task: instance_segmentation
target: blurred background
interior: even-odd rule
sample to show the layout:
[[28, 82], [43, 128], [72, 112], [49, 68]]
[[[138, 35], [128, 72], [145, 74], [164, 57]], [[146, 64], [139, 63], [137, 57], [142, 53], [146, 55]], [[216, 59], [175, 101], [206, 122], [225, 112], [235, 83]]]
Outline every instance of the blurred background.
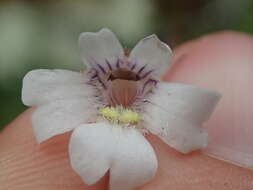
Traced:
[[208, 33], [223, 30], [235, 30], [249, 33], [253, 33], [253, 0], [247, 0], [234, 1], [228, 0], [190, 0], [186, 1], [180, 0], [78, 0], [74, 1], [66, 0], [57, 0], [0, 1], [0, 115], [0, 129], [27, 108], [22, 104], [20, 95], [23, 75], [30, 70], [38, 68], [60, 68], [76, 70], [80, 70], [82, 67], [81, 61], [78, 55], [77, 40], [81, 32], [88, 31], [97, 31], [103, 27], [107, 27], [114, 31], [125, 46], [131, 49], [138, 40], [150, 34], [155, 33], [164, 41], [174, 47], [186, 41]]

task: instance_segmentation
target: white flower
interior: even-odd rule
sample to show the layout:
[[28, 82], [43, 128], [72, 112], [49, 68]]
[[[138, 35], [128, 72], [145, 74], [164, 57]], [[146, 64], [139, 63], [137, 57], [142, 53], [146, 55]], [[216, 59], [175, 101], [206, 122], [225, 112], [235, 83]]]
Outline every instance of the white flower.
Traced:
[[109, 29], [103, 29], [96, 33], [82, 33], [79, 40], [83, 62], [87, 65], [87, 73], [62, 70], [35, 70], [28, 73], [23, 79], [22, 99], [25, 105], [32, 106], [38, 106], [32, 118], [34, 133], [39, 143], [52, 137], [74, 129], [70, 139], [69, 150], [70, 159], [72, 168], [76, 171], [87, 184], [94, 184], [110, 169], [110, 190], [130, 190], [147, 182], [155, 175], [157, 168], [157, 159], [152, 147], [144, 136], [146, 132], [150, 132], [158, 136], [166, 143], [180, 152], [185, 153], [207, 146], [207, 134], [201, 130], [202, 123], [207, 120], [214, 108], [220, 95], [216, 92], [189, 85], [160, 82], [159, 77], [168, 68], [171, 58], [171, 49], [154, 35], [145, 38], [138, 43], [128, 56], [115, 36]]

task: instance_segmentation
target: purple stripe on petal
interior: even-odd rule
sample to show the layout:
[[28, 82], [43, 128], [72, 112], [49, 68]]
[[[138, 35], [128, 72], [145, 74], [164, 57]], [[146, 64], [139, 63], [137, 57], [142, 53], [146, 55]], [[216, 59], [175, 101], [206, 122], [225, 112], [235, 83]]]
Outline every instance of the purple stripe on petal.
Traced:
[[102, 67], [98, 62], [97, 65], [101, 71], [105, 74], [106, 74], [106, 72], [104, 68], [103, 69], [103, 65]]
[[131, 70], [131, 71], [134, 70], [135, 66], [136, 68], [137, 63], [136, 62], [132, 65]]
[[149, 83], [154, 83], [152, 84], [157, 85], [158, 81], [153, 79], [151, 79], [147, 80], [144, 84], [142, 90], [142, 94]]
[[111, 65], [109, 61], [107, 60], [106, 59], [106, 63], [108, 67], [108, 69], [112, 71], [113, 70]]
[[119, 59], [120, 64], [124, 64], [124, 61], [121, 59]]
[[97, 79], [100, 84], [101, 84], [104, 89], [107, 89], [106, 85], [104, 83], [98, 75]]
[[145, 78], [153, 72], [155, 70], [152, 70], [154, 69], [150, 70], [147, 72], [142, 76], [141, 75], [141, 79], [144, 79]]
[[94, 79], [99, 76], [98, 75], [96, 72], [92, 77], [91, 75], [91, 79]]
[[96, 69], [97, 68], [91, 67], [88, 72], [88, 73], [92, 73], [93, 72], [98, 73], [98, 70]]
[[90, 79], [92, 80], [96, 78], [99, 74], [99, 72], [96, 68], [92, 67], [88, 72], [90, 75], [91, 73]]
[[145, 68], [147, 65], [145, 65], [141, 67], [137, 73], [138, 75], [141, 74], [141, 73]]
[[119, 68], [120, 68], [120, 59], [118, 59], [116, 63], [116, 67]]

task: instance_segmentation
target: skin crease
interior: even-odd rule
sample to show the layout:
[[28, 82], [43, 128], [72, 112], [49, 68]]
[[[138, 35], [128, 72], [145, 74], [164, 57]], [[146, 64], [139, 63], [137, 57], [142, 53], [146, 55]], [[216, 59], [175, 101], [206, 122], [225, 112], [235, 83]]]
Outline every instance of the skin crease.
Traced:
[[[12, 122], [5, 129], [0, 135], [0, 178], [1, 190], [27, 190], [31, 189], [42, 190], [107, 190], [108, 180], [108, 174], [95, 185], [89, 187], [84, 185], [79, 176], [74, 173], [70, 167], [69, 163], [67, 150], [70, 133], [60, 135], [40, 145], [36, 143], [31, 126], [31, 114], [34, 109], [28, 109]], [[150, 135], [147, 137], [153, 146], [157, 154], [159, 166], [157, 174], [155, 178], [138, 190], [165, 190], [169, 189], [178, 190], [248, 190], [253, 189], [253, 171], [233, 165], [207, 156], [199, 152], [184, 155], [177, 152], [169, 147], [154, 136]], [[189, 84], [196, 84], [196, 78], [191, 70], [196, 70], [199, 79], [202, 79], [201, 86], [222, 90], [225, 94], [227, 89], [225, 83], [221, 82], [228, 76], [223, 75], [219, 75], [220, 82], [218, 86], [212, 82], [215, 78], [215, 75], [227, 69], [227, 65], [220, 65], [202, 64], [201, 55], [208, 54], [205, 49], [208, 45], [210, 41], [216, 41], [212, 43], [225, 44], [232, 38], [237, 39], [237, 43], [251, 40], [250, 42], [253, 46], [253, 41], [250, 36], [244, 34], [231, 32], [223, 32], [207, 36], [187, 43], [181, 46], [174, 51], [174, 62], [179, 62], [165, 75], [164, 79], [168, 81], [183, 81]], [[208, 123], [207, 127], [218, 121], [225, 125], [230, 125], [231, 122], [222, 117], [224, 113], [230, 111], [226, 104], [221, 103]], [[248, 66], [242, 64], [235, 66], [229, 71], [235, 73]], [[237, 86], [239, 93], [243, 93], [244, 89], [240, 90], [241, 88], [250, 89], [250, 83]], [[230, 47], [228, 54], [239, 53]], [[191, 51], [195, 51], [194, 56], [190, 58]], [[250, 106], [243, 109], [250, 112]], [[246, 121], [253, 123], [253, 117]], [[208, 72], [200, 72], [205, 70], [208, 66]], [[245, 75], [250, 75], [250, 72], [245, 72]], [[237, 95], [235, 100], [240, 101]], [[242, 112], [238, 108], [236, 112]], [[245, 45], [246, 51], [249, 47]], [[189, 56], [182, 56], [182, 54]]]

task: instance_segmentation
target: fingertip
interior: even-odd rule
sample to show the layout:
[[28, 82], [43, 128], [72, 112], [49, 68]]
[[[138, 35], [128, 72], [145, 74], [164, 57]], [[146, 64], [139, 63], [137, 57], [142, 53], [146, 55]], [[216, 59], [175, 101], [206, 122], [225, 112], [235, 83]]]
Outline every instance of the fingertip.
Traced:
[[252, 184], [253, 176], [251, 171], [239, 167], [207, 156], [200, 153], [200, 151], [195, 151], [189, 154], [184, 154], [180, 153], [173, 149], [163, 142], [157, 137], [152, 135], [150, 135], [147, 137], [153, 146], [157, 156], [159, 165], [157, 173], [154, 179], [150, 183], [145, 185], [142, 189], [148, 190], [155, 189], [160, 190], [171, 188], [177, 189], [198, 190], [207, 189], [232, 190], [236, 190], [241, 188], [250, 189], [252, 188]]
[[164, 75], [164, 80], [169, 81], [191, 84], [219, 91], [222, 95], [222, 97], [209, 121], [205, 125], [209, 133], [210, 139], [210, 143], [206, 152], [220, 158], [249, 168], [253, 168], [253, 153], [252, 148], [253, 140], [252, 135], [253, 133], [251, 111], [253, 108], [253, 103], [251, 100], [253, 93], [252, 85], [253, 79], [253, 36], [238, 32], [228, 31], [224, 31], [205, 36], [187, 43], [175, 49], [172, 68]]

